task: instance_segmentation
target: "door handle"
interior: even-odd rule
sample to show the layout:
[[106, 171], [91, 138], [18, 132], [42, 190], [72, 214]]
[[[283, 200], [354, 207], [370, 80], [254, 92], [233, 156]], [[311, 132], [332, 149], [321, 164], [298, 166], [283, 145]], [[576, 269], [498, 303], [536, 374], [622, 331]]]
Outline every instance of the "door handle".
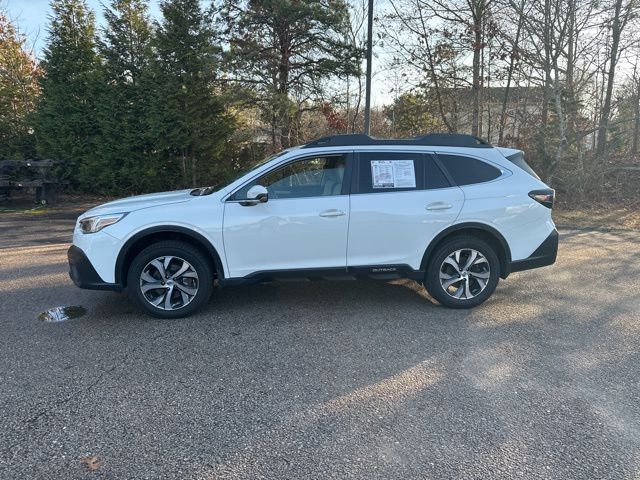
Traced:
[[426, 206], [426, 210], [431, 211], [446, 210], [452, 208], [452, 205], [444, 202], [433, 202], [435, 203], [431, 203]]
[[331, 209], [320, 212], [319, 216], [324, 217], [333, 217], [344, 216], [345, 212], [340, 210], [334, 209]]

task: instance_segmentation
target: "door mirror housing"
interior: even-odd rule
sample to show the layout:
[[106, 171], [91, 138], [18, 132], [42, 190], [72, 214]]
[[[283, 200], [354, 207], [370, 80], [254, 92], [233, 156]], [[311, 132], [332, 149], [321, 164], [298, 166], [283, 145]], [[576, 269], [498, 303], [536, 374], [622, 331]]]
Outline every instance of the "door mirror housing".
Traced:
[[247, 192], [247, 199], [239, 203], [244, 206], [253, 206], [259, 203], [266, 203], [268, 200], [268, 190], [264, 186], [260, 185], [253, 185]]

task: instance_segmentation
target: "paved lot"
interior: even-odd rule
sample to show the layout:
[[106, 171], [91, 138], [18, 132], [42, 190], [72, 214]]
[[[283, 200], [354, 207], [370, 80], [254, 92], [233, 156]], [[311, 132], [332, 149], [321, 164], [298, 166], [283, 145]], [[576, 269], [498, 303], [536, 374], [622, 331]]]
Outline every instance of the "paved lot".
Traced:
[[[184, 321], [158, 321], [137, 315], [124, 295], [76, 290], [67, 277], [65, 254], [71, 222], [63, 216], [24, 220], [7, 214], [0, 219], [0, 479], [141, 478], [365, 478], [640, 478], [640, 235], [636, 233], [606, 233], [563, 231], [559, 262], [551, 268], [512, 275], [486, 304], [472, 311], [450, 311], [433, 304], [415, 284], [363, 282], [282, 284], [227, 289], [217, 292], [205, 312]], [[53, 325], [37, 321], [38, 312], [59, 305], [82, 305], [89, 310], [83, 318]], [[97, 470], [91, 472], [81, 461], [86, 456], [98, 456]]]

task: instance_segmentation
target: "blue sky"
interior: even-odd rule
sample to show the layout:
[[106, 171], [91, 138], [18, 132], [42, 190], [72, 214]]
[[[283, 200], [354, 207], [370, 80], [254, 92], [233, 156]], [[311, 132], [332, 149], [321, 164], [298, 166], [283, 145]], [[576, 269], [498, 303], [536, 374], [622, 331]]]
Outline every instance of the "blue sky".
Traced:
[[[50, 0], [0, 0], [0, 4], [7, 10], [11, 19], [17, 22], [22, 32], [27, 35], [30, 45], [38, 57], [45, 44], [47, 32], [48, 17], [50, 13]], [[110, 0], [86, 0], [88, 5], [95, 13], [99, 24], [103, 21], [102, 12], [103, 8], [101, 3], [108, 3]], [[159, 0], [149, 0], [150, 11], [153, 17], [159, 16]]]

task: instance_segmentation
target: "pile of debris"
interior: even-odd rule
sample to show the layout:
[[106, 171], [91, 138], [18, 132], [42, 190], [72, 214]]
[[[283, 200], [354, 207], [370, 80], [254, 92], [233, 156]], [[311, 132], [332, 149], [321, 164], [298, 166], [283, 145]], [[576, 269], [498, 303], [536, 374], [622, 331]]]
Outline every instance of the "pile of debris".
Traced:
[[0, 201], [9, 201], [12, 191], [16, 191], [25, 190], [34, 192], [36, 202], [43, 205], [55, 203], [59, 189], [68, 182], [59, 181], [54, 172], [54, 167], [64, 164], [65, 162], [61, 161], [47, 160], [0, 160]]

